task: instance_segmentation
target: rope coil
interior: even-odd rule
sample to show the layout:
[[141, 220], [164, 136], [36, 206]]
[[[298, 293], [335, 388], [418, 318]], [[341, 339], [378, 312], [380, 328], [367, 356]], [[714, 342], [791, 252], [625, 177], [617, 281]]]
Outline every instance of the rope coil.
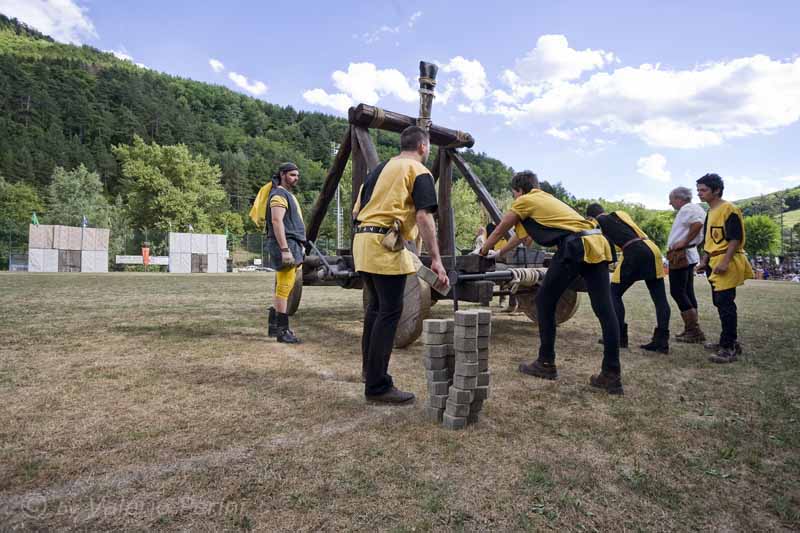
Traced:
[[375, 112], [370, 122], [369, 127], [374, 128], [379, 128], [383, 123], [385, 119], [385, 111], [379, 107], [375, 107]]
[[541, 284], [547, 272], [547, 268], [509, 268], [508, 270], [513, 274], [513, 279], [503, 284], [510, 289], [511, 294], [516, 294], [520, 287], [530, 287]]

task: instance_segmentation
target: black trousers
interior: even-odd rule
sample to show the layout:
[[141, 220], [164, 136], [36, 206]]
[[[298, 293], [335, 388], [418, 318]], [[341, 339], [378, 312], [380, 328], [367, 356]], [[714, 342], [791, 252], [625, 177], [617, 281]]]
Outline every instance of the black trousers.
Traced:
[[737, 341], [737, 332], [738, 322], [737, 307], [735, 302], [736, 292], [735, 288], [719, 291], [712, 291], [712, 300], [715, 307], [717, 308], [721, 324], [721, 331], [719, 343], [721, 347], [732, 349]]
[[[671, 311], [667, 300], [665, 286], [663, 278], [645, 280], [649, 292], [656, 309], [657, 328], [668, 331]], [[623, 282], [611, 284], [611, 293], [615, 311], [618, 320], [621, 325], [625, 323], [625, 316], [626, 312], [622, 298], [624, 294], [636, 281], [623, 281]]]
[[694, 287], [695, 263], [680, 269], [669, 269], [670, 294], [681, 312], [698, 308], [697, 300], [695, 296]]
[[602, 328], [604, 344], [604, 354], [602, 364], [603, 371], [620, 372], [619, 348], [619, 326], [611, 300], [608, 263], [588, 264], [582, 261], [562, 261], [555, 256], [551, 263], [536, 297], [536, 301], [540, 338], [539, 361], [555, 364], [556, 307], [560, 297], [578, 275], [582, 276], [585, 280], [593, 311], [599, 320]]
[[403, 298], [406, 280], [406, 275], [384, 275], [360, 272], [364, 283], [364, 290], [368, 291], [368, 304], [366, 308], [362, 338], [362, 369], [366, 375], [365, 395], [376, 395], [384, 393], [393, 386], [392, 376], [387, 373], [396, 332], [403, 308]]

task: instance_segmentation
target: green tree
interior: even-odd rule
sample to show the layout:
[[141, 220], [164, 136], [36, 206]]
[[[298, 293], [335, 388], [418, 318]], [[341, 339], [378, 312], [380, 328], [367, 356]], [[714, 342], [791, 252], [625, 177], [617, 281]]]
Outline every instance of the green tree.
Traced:
[[746, 235], [745, 250], [751, 257], [759, 255], [769, 255], [777, 252], [780, 238], [780, 227], [770, 216], [764, 215], [753, 215], [755, 216], [744, 217], [744, 222]]
[[476, 235], [476, 230], [483, 225], [481, 207], [475, 194], [468, 182], [464, 179], [458, 179], [453, 185], [451, 199], [452, 207], [454, 211], [456, 231], [456, 245], [457, 249], [472, 249]]
[[91, 224], [98, 227], [109, 227], [109, 205], [103, 193], [103, 186], [97, 173], [89, 171], [82, 163], [78, 168], [68, 171], [61, 167], [56, 167], [52, 177], [52, 181], [47, 190], [47, 201], [49, 216], [48, 221], [52, 223], [74, 226], [80, 225], [85, 215]]
[[148, 144], [136, 135], [131, 145], [116, 145], [112, 150], [122, 168], [123, 181], [122, 187], [132, 225], [136, 229], [153, 228], [162, 231], [178, 231], [187, 230], [190, 224], [195, 232], [205, 232], [220, 231], [220, 215], [227, 210], [226, 195], [220, 183], [221, 169], [201, 156], [193, 155], [185, 145], [161, 146], [155, 143]]
[[43, 204], [34, 188], [24, 183], [10, 184], [0, 175], [0, 264], [7, 265], [9, 252], [16, 250], [25, 250], [27, 243], [28, 226], [31, 220], [31, 216], [34, 211], [41, 215], [43, 208]]
[[648, 236], [662, 251], [666, 251], [667, 244], [669, 235], [674, 218], [673, 214], [666, 212], [658, 212], [647, 217], [640, 225], [641, 228]]

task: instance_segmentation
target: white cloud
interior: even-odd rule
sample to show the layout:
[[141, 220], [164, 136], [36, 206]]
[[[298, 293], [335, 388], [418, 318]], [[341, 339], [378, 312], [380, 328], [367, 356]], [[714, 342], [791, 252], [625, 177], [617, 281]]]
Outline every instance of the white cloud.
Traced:
[[228, 73], [228, 77], [239, 88], [255, 96], [259, 96], [265, 93], [268, 89], [267, 85], [261, 81], [253, 80], [252, 82], [244, 75], [232, 71]]
[[[553, 81], [545, 85], [528, 85], [521, 74], [507, 71], [501, 79], [510, 90], [494, 90], [492, 111], [506, 117], [509, 122], [521, 125], [588, 125], [597, 127], [609, 134], [632, 134], [654, 147], [693, 148], [718, 145], [729, 139], [759, 134], [768, 134], [800, 120], [800, 59], [782, 61], [759, 55], [712, 63], [685, 70], [663, 69], [658, 65], [644, 64], [638, 67], [623, 67], [610, 72], [597, 72], [585, 81]], [[577, 69], [561, 71], [550, 69], [563, 77], [576, 74]]]
[[567, 38], [563, 35], [543, 35], [537, 40], [536, 47], [516, 62], [515, 74], [523, 81], [532, 84], [578, 79], [585, 72], [600, 69], [616, 59], [613, 53], [600, 50], [585, 49], [581, 51], [570, 48]]
[[220, 61], [216, 59], [213, 58], [209, 59], [209, 64], [213, 71], [217, 73], [222, 72], [225, 68], [224, 64]]
[[359, 38], [366, 44], [372, 44], [378, 41], [383, 37], [387, 35], [396, 34], [400, 33], [400, 26], [393, 26], [384, 25], [373, 31], [361, 33], [360, 35], [356, 34], [353, 35], [354, 38]]
[[90, 39], [98, 37], [95, 27], [87, 15], [86, 10], [73, 0], [0, 0], [0, 12], [10, 17], [16, 18], [58, 41], [76, 44], [80, 44]]
[[440, 70], [445, 73], [451, 73], [455, 75], [455, 79], [448, 82], [446, 86], [445, 91], [457, 90], [472, 103], [476, 102], [484, 99], [487, 94], [489, 86], [485, 70], [479, 60], [467, 60], [461, 56], [457, 56], [444, 65], [442, 65]]
[[725, 186], [724, 193], [724, 198], [732, 201], [777, 191], [782, 188], [774, 183], [768, 183], [762, 180], [752, 178], [748, 176], [728, 176], [722, 175]]
[[399, 71], [395, 69], [378, 69], [373, 63], [350, 63], [346, 72], [339, 70], [335, 71], [331, 77], [335, 87], [340, 92], [331, 94], [320, 88], [305, 91], [303, 97], [310, 103], [332, 108], [342, 112], [355, 103], [377, 104], [381, 99], [387, 96], [392, 96], [404, 102], [414, 102], [418, 100], [418, 92], [411, 87], [407, 78]]
[[793, 183], [800, 182], [800, 175], [792, 175], [790, 176], [786, 176], [782, 178], [781, 177], [781, 181], [789, 183]]
[[408, 29], [412, 29], [416, 23], [417, 19], [423, 15], [422, 11], [416, 11], [416, 12], [412, 14], [408, 21]]
[[664, 191], [653, 190], [649, 190], [645, 193], [635, 192], [631, 192], [616, 196], [611, 200], [621, 200], [627, 202], [640, 204], [650, 209], [657, 209], [664, 210], [669, 209], [668, 200], [669, 190], [662, 190]]
[[109, 53], [113, 55], [117, 58], [121, 60], [128, 61], [142, 68], [148, 68], [145, 64], [137, 62], [132, 57], [125, 48], [123, 45], [120, 50], [103, 50], [104, 52]]
[[323, 107], [329, 107], [338, 111], [343, 114], [347, 112], [350, 107], [354, 105], [352, 98], [345, 94], [340, 93], [336, 94], [329, 94], [322, 89], [318, 88], [303, 92], [303, 98], [309, 103]]
[[637, 172], [640, 174], [660, 182], [669, 183], [672, 177], [670, 172], [666, 168], [667, 159], [661, 154], [655, 153], [648, 156], [639, 158], [637, 162]]

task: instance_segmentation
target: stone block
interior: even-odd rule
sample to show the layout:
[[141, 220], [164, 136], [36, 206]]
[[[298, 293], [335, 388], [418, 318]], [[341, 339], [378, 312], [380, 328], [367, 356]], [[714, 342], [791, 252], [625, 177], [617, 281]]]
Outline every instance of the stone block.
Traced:
[[454, 375], [453, 382], [453, 386], [454, 386], [460, 389], [470, 390], [474, 389], [477, 385], [477, 376], [466, 376]]
[[444, 319], [427, 319], [423, 321], [423, 331], [433, 333], [444, 333], [448, 332], [448, 320]]
[[444, 358], [448, 356], [450, 349], [448, 344], [432, 345], [426, 344], [423, 349], [423, 353], [425, 357], [430, 358]]
[[446, 369], [448, 366], [447, 362], [449, 360], [445, 358], [434, 359], [428, 358], [423, 358], [425, 369], [429, 371]]
[[490, 383], [490, 379], [491, 373], [487, 371], [486, 372], [482, 372], [477, 374], [477, 386], [488, 386]]
[[491, 334], [491, 324], [479, 324], [477, 329], [477, 333], [478, 337], [489, 337]]
[[487, 348], [483, 349], [479, 349], [478, 352], [478, 359], [481, 360], [488, 360], [489, 356], [489, 350], [490, 349]]
[[443, 415], [443, 426], [447, 429], [455, 430], [462, 429], [466, 427], [467, 421], [466, 417], [455, 417], [450, 415], [445, 412]]
[[486, 400], [489, 396], [489, 386], [479, 386], [474, 389], [473, 394], [473, 401], [481, 400]]
[[478, 362], [470, 363], [466, 362], [456, 361], [454, 373], [457, 376], [478, 376], [479, 372], [478, 367]]
[[456, 325], [454, 332], [454, 338], [477, 338], [478, 334], [478, 326], [464, 326]]
[[467, 417], [467, 423], [468, 425], [477, 424], [479, 421], [479, 412], [470, 412]]
[[477, 399], [470, 403], [470, 412], [472, 412], [477, 413], [482, 411], [483, 405], [483, 400], [477, 400]]
[[454, 320], [456, 325], [469, 326], [477, 326], [478, 322], [478, 315], [477, 311], [469, 310], [463, 311], [456, 311]]
[[446, 407], [446, 402], [449, 396], [445, 395], [431, 395], [425, 404], [436, 408], [443, 409]]
[[478, 361], [478, 350], [472, 350], [470, 351], [460, 351], [456, 352], [455, 360], [461, 361], [473, 363]]
[[489, 337], [478, 337], [477, 340], [477, 348], [480, 350], [489, 348]]
[[467, 404], [471, 403], [474, 399], [474, 395], [473, 391], [469, 390], [460, 389], [452, 385], [449, 389], [449, 394], [448, 398], [456, 403], [463, 404]]
[[448, 399], [446, 403], [446, 407], [445, 412], [450, 415], [456, 417], [465, 417], [469, 414], [470, 410], [470, 403], [463, 404], [457, 403], [449, 399]]
[[442, 422], [444, 411], [443, 409], [425, 405], [424, 409], [424, 413], [425, 419], [431, 422], [439, 424]]
[[433, 333], [423, 331], [423, 343], [427, 345], [443, 345], [448, 344], [452, 342], [452, 336], [447, 333]]
[[478, 338], [455, 338], [453, 344], [456, 352], [461, 351], [469, 351], [478, 350]]
[[491, 324], [491, 318], [492, 314], [490, 310], [481, 309], [477, 311], [478, 315], [478, 324], [482, 325]]
[[440, 382], [430, 382], [427, 384], [428, 390], [429, 395], [436, 396], [447, 395], [450, 385], [449, 381], [442, 381]]
[[488, 359], [486, 360], [479, 360], [477, 361], [478, 365], [478, 368], [479, 372], [487, 372], [489, 369]]
[[445, 367], [445, 369], [435, 370], [427, 370], [426, 373], [427, 382], [441, 381], [445, 381], [449, 379], [448, 376], [448, 371]]

